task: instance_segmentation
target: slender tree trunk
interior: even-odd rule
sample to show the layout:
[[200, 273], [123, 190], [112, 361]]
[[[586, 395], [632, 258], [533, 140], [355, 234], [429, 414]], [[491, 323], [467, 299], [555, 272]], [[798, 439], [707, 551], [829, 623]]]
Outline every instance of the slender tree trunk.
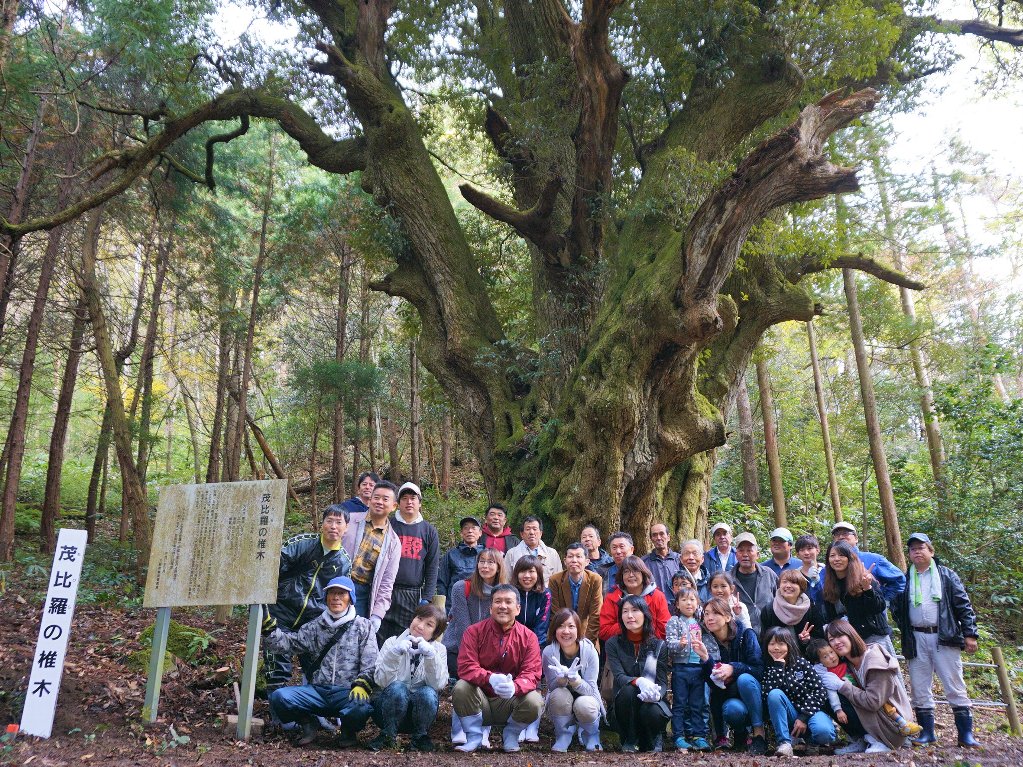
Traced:
[[199, 444], [196, 423], [196, 416], [193, 412], [192, 400], [179, 381], [179, 386], [182, 392], [182, 403], [185, 413], [189, 434], [193, 468], [193, 482], [199, 484], [202, 480], [201, 465], [199, 449]]
[[95, 540], [96, 525], [100, 514], [100, 500], [101, 482], [109, 448], [111, 415], [109, 403], [105, 403], [94, 459], [87, 495], [86, 522], [87, 536], [90, 542]]
[[239, 475], [241, 436], [236, 436], [239, 425], [238, 401], [240, 397], [241, 364], [243, 359], [241, 335], [235, 331], [232, 336], [231, 368], [227, 381], [227, 393], [221, 477], [222, 482], [234, 481]]
[[171, 395], [164, 426], [165, 450], [164, 472], [167, 477], [171, 475], [174, 466], [173, 453], [175, 430], [175, 414], [177, 394], [180, 388], [177, 384], [176, 370], [177, 332], [177, 307], [180, 300], [180, 291], [176, 288], [168, 312], [168, 316], [165, 321], [169, 327], [169, 338], [168, 361], [165, 373], [165, 384]]
[[40, 552], [52, 553], [56, 540], [55, 523], [60, 511], [62, 465], [64, 458], [74, 391], [83, 350], [85, 332], [88, 322], [88, 306], [81, 295], [75, 309], [67, 359], [58, 396], [53, 429], [50, 440], [47, 474], [40, 528]]
[[96, 273], [96, 249], [92, 246], [96, 241], [95, 233], [100, 225], [102, 209], [98, 209], [90, 215], [87, 227], [86, 245], [83, 249], [82, 288], [87, 299], [97, 354], [100, 360], [111, 414], [111, 424], [115, 449], [120, 467], [125, 501], [129, 503], [137, 558], [137, 576], [140, 584], [144, 582], [144, 569], [148, 561], [151, 542], [151, 531], [146, 493], [137, 471], [132, 453], [131, 431], [125, 411], [116, 361], [102, 307]]
[[414, 339], [409, 344], [410, 376], [410, 441], [411, 463], [411, 476], [413, 482], [419, 483], [421, 471], [420, 464], [420, 407], [418, 361]]
[[[335, 362], [339, 365], [343, 363], [347, 342], [347, 331], [348, 309], [352, 264], [346, 242], [339, 253], [340, 259], [335, 334]], [[336, 504], [342, 502], [346, 496], [346, 477], [344, 458], [347, 445], [345, 429], [345, 409], [344, 398], [339, 396], [335, 403], [333, 411], [332, 460], [332, 473], [334, 478], [333, 499]]]
[[388, 416], [384, 421], [384, 430], [386, 437], [388, 451], [389, 463], [387, 479], [393, 483], [400, 483], [402, 476], [400, 465], [399, 434], [398, 426], [392, 417]]
[[229, 307], [228, 300], [230, 292], [224, 283], [218, 286], [218, 319], [219, 323], [218, 342], [218, 359], [216, 392], [214, 416], [211, 428], [211, 441], [206, 473], [206, 483], [216, 483], [221, 475], [221, 436], [224, 430], [225, 413], [228, 401], [228, 379], [231, 362], [231, 346], [233, 335], [230, 330], [230, 319], [233, 312], [233, 302]]
[[375, 470], [377, 457], [376, 454], [376, 437], [374, 427], [374, 406], [371, 402], [367, 409], [367, 415], [366, 426], [367, 430], [368, 464], [370, 470]]
[[318, 510], [317, 487], [317, 454], [320, 429], [321, 409], [320, 404], [318, 401], [314, 419], [309, 462], [310, 480], [310, 505], [313, 518], [315, 519]]
[[[0, 561], [9, 562], [13, 558], [15, 511], [26, 442], [26, 431], [33, 376], [40, 332], [46, 309], [50, 286], [64, 232], [64, 227], [58, 227], [48, 232], [47, 241], [40, 265], [40, 274], [27, 324], [25, 345], [21, 361], [13, 411], [7, 437], [8, 449], [4, 489], [0, 511]], [[60, 209], [66, 204], [70, 190], [70, 181], [65, 178], [58, 185], [57, 205]], [[73, 168], [70, 161], [66, 169], [68, 176]]]
[[451, 479], [452, 433], [452, 421], [450, 409], [445, 408], [442, 420], [441, 437], [441, 466], [440, 491], [446, 498], [449, 492]]
[[[6, 80], [6, 73], [10, 51], [10, 45], [14, 25], [18, 16], [19, 4], [18, 0], [0, 0], [0, 78]], [[2, 139], [2, 133], [0, 133], [0, 139]]]
[[248, 430], [244, 430], [243, 443], [247, 461], [250, 468], [251, 476], [257, 480], [262, 480], [264, 477], [262, 470], [256, 460], [252, 449]]
[[873, 384], [865, 349], [865, 342], [853, 271], [843, 268], [843, 279], [850, 319], [850, 327], [864, 408], [871, 457], [877, 482], [884, 525], [888, 558], [902, 570], [906, 567], [900, 529], [877, 410]]
[[760, 397], [765, 439], [765, 449], [767, 460], [775, 525], [779, 527], [787, 527], [787, 513], [782, 478], [782, 472], [774, 413], [774, 407], [766, 361], [759, 355], [755, 363]]
[[815, 331], [812, 320], [806, 324], [812, 367], [816, 399], [821, 429], [826, 463], [828, 474], [828, 481], [832, 507], [835, 521], [842, 521], [841, 499], [837, 477], [829, 426], [823, 381], [818, 356]]
[[760, 503], [760, 493], [758, 464], [755, 446], [752, 412], [748, 389], [744, 374], [739, 379], [737, 399], [737, 411], [739, 427], [743, 482], [743, 491], [744, 503], [750, 506], [758, 507]]

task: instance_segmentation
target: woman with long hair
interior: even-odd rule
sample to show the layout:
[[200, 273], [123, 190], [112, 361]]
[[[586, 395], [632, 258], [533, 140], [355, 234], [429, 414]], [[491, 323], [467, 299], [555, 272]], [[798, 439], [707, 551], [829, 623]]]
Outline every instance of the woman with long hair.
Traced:
[[658, 752], [663, 750], [663, 730], [671, 714], [666, 701], [671, 669], [671, 662], [667, 644], [654, 633], [653, 617], [647, 602], [643, 596], [629, 594], [619, 601], [619, 631], [608, 640], [605, 646], [606, 661], [614, 679], [611, 710], [614, 726], [620, 737], [623, 752], [651, 751]]
[[651, 618], [651, 632], [660, 639], [664, 639], [666, 635], [666, 625], [671, 616], [665, 595], [656, 587], [652, 573], [644, 562], [638, 557], [631, 555], [624, 559], [619, 567], [616, 577], [617, 584], [604, 598], [600, 614], [599, 637], [602, 642], [606, 642], [612, 637], [621, 633], [619, 616], [621, 604], [624, 598], [631, 595], [641, 597], [647, 603]]
[[866, 643], [885, 643], [891, 654], [895, 654], [890, 638], [890, 629], [885, 614], [887, 607], [880, 585], [860, 559], [856, 550], [846, 542], [838, 541], [829, 545], [825, 559], [825, 574], [823, 588], [824, 618], [829, 624], [844, 616]]
[[545, 709], [555, 727], [555, 738], [552, 751], [566, 752], [571, 743], [576, 728], [587, 751], [601, 750], [599, 726], [603, 708], [598, 685], [599, 657], [596, 647], [582, 633], [581, 619], [577, 613], [567, 607], [556, 612], [550, 623], [548, 634], [552, 641], [544, 649], [542, 655], [544, 673], [548, 691]]

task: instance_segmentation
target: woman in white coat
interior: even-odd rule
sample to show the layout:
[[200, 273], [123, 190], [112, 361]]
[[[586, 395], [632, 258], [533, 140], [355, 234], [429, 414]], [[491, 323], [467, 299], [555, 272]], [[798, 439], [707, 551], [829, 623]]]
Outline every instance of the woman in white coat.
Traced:
[[550, 622], [548, 637], [553, 640], [542, 651], [543, 668], [548, 691], [545, 707], [554, 725], [555, 739], [552, 750], [556, 752], [566, 752], [578, 727], [580, 740], [588, 751], [601, 750], [599, 726], [603, 708], [598, 685], [599, 656], [592, 642], [583, 636], [580, 617], [573, 610], [565, 608], [558, 611]]

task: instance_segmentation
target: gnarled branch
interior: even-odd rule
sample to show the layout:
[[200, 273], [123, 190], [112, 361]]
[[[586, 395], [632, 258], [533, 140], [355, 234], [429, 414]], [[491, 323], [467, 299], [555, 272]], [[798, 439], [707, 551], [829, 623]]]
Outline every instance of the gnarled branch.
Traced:
[[979, 19], [955, 20], [947, 20], [935, 18], [933, 20], [938, 26], [940, 31], [974, 35], [995, 42], [1001, 42], [1016, 47], [1023, 47], [1023, 29], [1002, 27]]
[[904, 273], [873, 258], [858, 254], [853, 255], [840, 255], [829, 258], [816, 255], [808, 255], [804, 256], [785, 270], [787, 277], [794, 282], [809, 274], [817, 273], [832, 269], [850, 268], [867, 273], [885, 282], [912, 290], [925, 290], [926, 284], [909, 276]]
[[551, 217], [558, 194], [562, 187], [561, 177], [555, 173], [544, 187], [535, 205], [527, 211], [521, 211], [488, 195], [469, 184], [462, 184], [458, 187], [464, 198], [477, 209], [495, 219], [509, 225], [524, 238], [530, 241], [548, 255], [556, 254], [564, 247], [564, 237], [556, 233], [551, 226]]
[[236, 138], [243, 136], [248, 132], [250, 126], [249, 117], [246, 113], [240, 116], [240, 126], [233, 131], [228, 132], [210, 137], [207, 141], [205, 147], [206, 156], [205, 177], [205, 182], [209, 189], [213, 190], [216, 186], [215, 180], [213, 176], [214, 154], [214, 148], [217, 143], [228, 143]]

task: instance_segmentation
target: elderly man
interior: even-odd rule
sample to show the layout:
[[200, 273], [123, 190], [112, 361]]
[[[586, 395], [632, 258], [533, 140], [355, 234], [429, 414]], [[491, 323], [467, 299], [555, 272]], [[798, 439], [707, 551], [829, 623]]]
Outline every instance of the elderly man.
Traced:
[[608, 552], [601, 548], [601, 538], [599, 530], [594, 524], [590, 523], [584, 526], [580, 533], [580, 540], [587, 553], [587, 570], [599, 574], [601, 567], [612, 565], [612, 559]]
[[367, 619], [357, 616], [355, 608], [355, 586], [349, 577], [338, 577], [331, 580], [324, 589], [326, 606], [313, 620], [294, 633], [281, 630], [271, 613], [267, 613], [263, 625], [266, 646], [273, 651], [285, 654], [298, 654], [312, 659], [308, 673], [310, 684], [277, 688], [269, 697], [270, 710], [282, 723], [299, 722], [303, 731], [297, 743], [305, 746], [314, 739], [317, 729], [315, 716], [340, 718], [340, 746], [355, 746], [357, 733], [364, 727], [372, 712], [370, 701], [378, 649], [372, 625]]
[[800, 569], [801, 565], [800, 561], [792, 555], [794, 537], [787, 527], [777, 527], [770, 534], [770, 548], [772, 556], [760, 563], [772, 570], [775, 574], [780, 576], [783, 571], [790, 569]]
[[649, 535], [652, 547], [652, 551], [642, 558], [653, 575], [655, 584], [661, 591], [670, 603], [672, 596], [671, 582], [673, 577], [682, 567], [678, 553], [671, 550], [669, 546], [670, 538], [666, 524], [657, 521], [649, 528]]
[[467, 742], [455, 748], [464, 752], [474, 752], [482, 743], [484, 725], [504, 725], [503, 738], [504, 751], [519, 751], [519, 733], [540, 716], [543, 709], [543, 698], [537, 690], [542, 670], [540, 649], [534, 633], [516, 619], [520, 607], [518, 589], [508, 584], [495, 586], [492, 595], [490, 618], [469, 627], [463, 635], [458, 658], [458, 680], [452, 694], [452, 704], [455, 712], [461, 719]]
[[750, 615], [751, 627], [759, 635], [761, 631], [760, 612], [772, 603], [778, 580], [777, 574], [757, 562], [759, 549], [755, 536], [747, 532], [741, 534], [734, 539], [737, 563], [731, 573], [737, 584], [740, 600], [748, 609]]
[[603, 592], [605, 596], [612, 589], [617, 585], [617, 578], [618, 570], [624, 560], [634, 554], [634, 542], [632, 537], [629, 533], [622, 531], [612, 533], [609, 544], [611, 562], [597, 569], [603, 581]]
[[549, 583], [552, 576], [564, 569], [558, 552], [545, 544], [542, 540], [542, 522], [536, 516], [528, 516], [523, 521], [521, 542], [505, 554], [505, 566], [507, 573], [511, 574], [518, 559], [528, 554], [539, 558], [543, 565], [545, 583]]
[[396, 501], [396, 487], [387, 480], [376, 483], [371, 494], [369, 512], [355, 515], [342, 540], [343, 546], [352, 560], [351, 576], [356, 588], [356, 609], [360, 617], [370, 618], [375, 631], [379, 630], [383, 619], [390, 608], [394, 584], [401, 558], [401, 543], [391, 524], [389, 518], [394, 509]]
[[[335, 577], [348, 576], [351, 570], [351, 560], [341, 544], [348, 528], [349, 513], [343, 506], [334, 504], [324, 509], [319, 533], [300, 534], [288, 540], [282, 548], [279, 569], [277, 602], [269, 607], [269, 612], [282, 630], [295, 632], [319, 617], [325, 606], [324, 597], [326, 585]], [[289, 682], [292, 674], [291, 656], [277, 653], [264, 646], [264, 662], [268, 693]]]
[[390, 523], [401, 543], [401, 553], [390, 607], [385, 615], [378, 634], [378, 640], [381, 644], [392, 636], [398, 636], [409, 627], [418, 606], [432, 602], [436, 593], [437, 578], [439, 569], [439, 536], [435, 527], [424, 519], [421, 512], [422, 494], [418, 485], [407, 481], [398, 491], [398, 512], [390, 518]]
[[455, 582], [470, 578], [476, 567], [477, 558], [485, 548], [479, 541], [482, 534], [482, 525], [476, 517], [468, 516], [461, 519], [459, 525], [462, 540], [458, 544], [443, 555], [439, 569], [437, 584], [437, 593], [444, 598], [446, 604], [451, 601], [451, 589]]
[[501, 504], [492, 503], [488, 508], [484, 518], [484, 525], [482, 543], [485, 548], [493, 548], [503, 553], [506, 553], [520, 543], [520, 539], [512, 533], [510, 526], [506, 525], [507, 515], [506, 510]]
[[567, 547], [564, 558], [565, 570], [552, 576], [549, 586], [552, 594], [552, 615], [565, 608], [575, 611], [579, 616], [582, 627], [582, 634], [596, 645], [598, 644], [599, 616], [603, 600], [602, 582], [599, 575], [587, 569], [587, 553], [582, 543], [572, 543]]
[[353, 522], [358, 520], [357, 514], [365, 515], [369, 510], [369, 505], [373, 490], [380, 479], [374, 472], [368, 471], [360, 473], [356, 485], [356, 494], [340, 504], [350, 513]]
[[832, 542], [842, 541], [846, 542], [856, 550], [865, 568], [869, 570], [882, 587], [882, 594], [889, 603], [905, 590], [906, 584], [906, 577], [898, 568], [883, 556], [877, 553], [860, 551], [858, 547], [858, 536], [855, 527], [851, 524], [843, 521], [831, 526]]
[[708, 575], [712, 575], [716, 572], [721, 571], [729, 572], [736, 565], [736, 552], [732, 545], [733, 533], [732, 529], [727, 523], [719, 522], [711, 527], [710, 536], [715, 545], [707, 551], [705, 559], [705, 567]]
[[706, 570], [703, 543], [698, 539], [691, 539], [684, 542], [681, 549], [680, 560], [683, 566], [682, 570], [690, 577], [697, 590], [701, 603], [705, 602], [710, 598], [709, 587], [709, 575]]
[[972, 707], [964, 681], [961, 654], [964, 649], [971, 654], [978, 650], [976, 617], [968, 595], [958, 574], [938, 562], [930, 539], [925, 533], [913, 533], [907, 541], [910, 566], [906, 574], [910, 586], [892, 602], [893, 612], [902, 634], [902, 649], [908, 663], [912, 692], [911, 700], [917, 719], [923, 730], [913, 743], [923, 745], [936, 742], [934, 713], [933, 676], [937, 673], [949, 703], [952, 707], [960, 747], [979, 747], [980, 743], [973, 736]]

